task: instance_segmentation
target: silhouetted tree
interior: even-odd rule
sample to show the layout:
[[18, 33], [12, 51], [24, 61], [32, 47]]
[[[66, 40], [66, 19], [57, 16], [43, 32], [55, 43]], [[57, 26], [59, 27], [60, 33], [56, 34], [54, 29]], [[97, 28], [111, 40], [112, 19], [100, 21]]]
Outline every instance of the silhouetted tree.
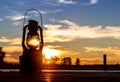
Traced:
[[80, 65], [80, 59], [78, 58], [76, 58], [76, 66]]
[[72, 62], [70, 57], [65, 57], [63, 58], [62, 59], [62, 63], [65, 65], [71, 65]]
[[51, 59], [52, 63], [55, 64], [56, 64], [56, 62], [60, 59], [56, 56], [52, 56]]
[[0, 47], [0, 64], [3, 64], [5, 55], [6, 54], [2, 49], [2, 47]]

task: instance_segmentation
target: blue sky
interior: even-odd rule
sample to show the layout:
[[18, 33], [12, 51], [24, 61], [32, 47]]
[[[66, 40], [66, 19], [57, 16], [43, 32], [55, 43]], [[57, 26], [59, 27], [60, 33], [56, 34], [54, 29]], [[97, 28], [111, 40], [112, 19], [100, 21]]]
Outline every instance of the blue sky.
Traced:
[[[120, 1], [118, 0], [0, 0], [0, 46], [3, 46], [4, 50], [8, 51], [7, 52], [7, 55], [6, 60], [18, 60], [19, 54], [20, 56], [22, 51], [21, 46], [21, 42], [22, 30], [23, 18], [25, 11], [29, 9], [37, 9], [42, 13], [44, 26], [48, 29], [44, 31], [45, 46], [51, 48], [58, 50], [59, 50], [64, 53], [60, 57], [69, 56], [75, 58], [80, 57], [84, 64], [89, 62], [94, 63], [98, 62], [99, 63], [103, 62], [102, 61], [102, 54], [106, 53], [107, 54], [108, 54], [109, 59], [109, 63], [119, 63], [120, 61], [119, 59], [120, 55], [119, 56], [120, 50], [120, 20], [120, 9], [119, 11], [120, 5]], [[14, 48], [18, 48], [20, 50], [14, 50]], [[118, 60], [113, 60], [114, 58], [118, 58]]]
[[6, 19], [3, 19], [7, 16], [18, 14], [22, 14], [23, 15], [26, 10], [29, 9], [33, 8], [38, 9], [44, 12], [44, 14], [43, 16], [45, 21], [43, 22], [46, 23], [47, 23], [49, 18], [62, 19], [67, 19], [73, 21], [74, 21], [78, 24], [83, 25], [106, 25], [104, 26], [113, 25], [119, 25], [119, 13], [120, 15], [119, 6], [119, 0], [114, 1], [112, 0], [30, 0], [32, 1], [26, 0], [13, 0], [4, 1], [6, 0], [1, 0], [0, 6], [1, 14], [0, 18], [4, 20]]

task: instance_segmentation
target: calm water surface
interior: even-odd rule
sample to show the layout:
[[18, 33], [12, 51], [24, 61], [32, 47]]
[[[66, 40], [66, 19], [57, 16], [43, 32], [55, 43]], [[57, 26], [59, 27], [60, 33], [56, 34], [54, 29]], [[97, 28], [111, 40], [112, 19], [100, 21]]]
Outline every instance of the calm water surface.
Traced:
[[101, 70], [42, 70], [42, 72], [41, 73], [29, 74], [21, 74], [19, 71], [21, 70], [17, 69], [0, 69], [0, 82], [10, 82], [8, 81], [15, 82], [28, 82], [26, 81], [33, 82], [120, 82], [120, 71], [118, 70], [105, 70], [107, 71]]
[[[119, 73], [120, 71], [120, 70], [104, 70], [106, 71], [102, 70], [42, 70], [42, 72], [52, 72], [50, 73], [55, 72], [75, 72], [73, 73], [80, 72], [115, 72]], [[19, 72], [21, 70], [17, 69], [0, 69], [0, 72]]]

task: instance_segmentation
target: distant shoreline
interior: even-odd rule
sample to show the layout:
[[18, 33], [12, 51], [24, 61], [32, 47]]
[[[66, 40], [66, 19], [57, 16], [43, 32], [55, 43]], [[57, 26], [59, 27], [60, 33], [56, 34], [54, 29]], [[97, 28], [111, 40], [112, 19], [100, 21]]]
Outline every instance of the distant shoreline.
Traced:
[[[42, 64], [41, 69], [48, 69], [53, 70], [51, 69], [56, 70], [54, 69], [63, 70], [120, 70], [120, 65], [105, 65], [107, 66], [101, 65], [77, 65], [79, 66], [73, 65], [57, 65], [53, 64], [55, 65], [52, 64], [50, 65], [43, 65]], [[5, 65], [0, 65], [0, 69], [19, 69], [20, 67], [20, 65], [18, 64], [3, 64]]]

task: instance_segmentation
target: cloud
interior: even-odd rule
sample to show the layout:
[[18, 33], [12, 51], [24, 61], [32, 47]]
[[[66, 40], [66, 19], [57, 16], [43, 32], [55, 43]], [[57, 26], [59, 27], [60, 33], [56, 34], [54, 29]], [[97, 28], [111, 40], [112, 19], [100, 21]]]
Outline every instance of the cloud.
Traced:
[[4, 46], [3, 50], [6, 52], [6, 55], [4, 60], [8, 62], [18, 62], [19, 60], [19, 56], [22, 55], [22, 47], [20, 46], [14, 46], [10, 45], [12, 46]]
[[[6, 19], [15, 21], [14, 24], [16, 26], [20, 25], [20, 22], [17, 21], [24, 19], [24, 14], [20, 13], [16, 11], [12, 11], [11, 13], [12, 14], [5, 17]], [[31, 11], [27, 13], [26, 18], [35, 17], [33, 16], [38, 17], [38, 16], [40, 14], [35, 11]], [[45, 11], [39, 10], [41, 14], [45, 14], [49, 13], [49, 11]]]
[[24, 18], [24, 16], [21, 12], [14, 10], [7, 6], [6, 5], [4, 9], [8, 12], [9, 12], [8, 15], [5, 16], [5, 19], [9, 20], [13, 20], [16, 21], [20, 20]]
[[[33, 10], [30, 11], [26, 14], [30, 13], [28, 14], [34, 14], [36, 16], [40, 15], [39, 14], [37, 11]], [[47, 11], [43, 10], [38, 10], [41, 14], [46, 14], [50, 12], [46, 10]]]
[[98, 2], [98, 0], [90, 0], [90, 3], [93, 4], [97, 4]]
[[[7, 52], [6, 53], [5, 58], [4, 60], [8, 62], [19, 62], [19, 56], [22, 55], [22, 47], [20, 46], [21, 42], [21, 39], [19, 38], [7, 39], [9, 38], [3, 37], [1, 38], [0, 39], [0, 43], [5, 43], [4, 48], [3, 46], [3, 51]], [[5, 46], [6, 45], [8, 46]]]
[[98, 0], [90, 0], [90, 2], [88, 3], [81, 4], [84, 5], [91, 5], [99, 3], [98, 2]]
[[120, 49], [117, 47], [107, 47], [103, 48], [97, 47], [84, 47], [85, 51], [85, 52], [90, 53], [96, 53], [97, 55], [102, 54], [100, 55], [107, 54], [110, 56], [111, 55], [112, 56], [119, 55], [120, 51]]
[[0, 42], [4, 43], [9, 42], [11, 41], [5, 37], [1, 37], [0, 40]]
[[22, 41], [21, 40], [23, 39], [19, 38], [15, 38], [11, 40], [10, 44], [13, 45], [21, 45]]
[[[105, 48], [93, 47], [85, 47], [83, 48], [87, 51], [85, 52], [93, 52], [96, 51], [94, 52], [98, 51], [96, 52], [101, 51], [116, 51], [116, 48], [109, 47]], [[117, 50], [118, 50], [118, 49], [117, 48]]]
[[40, 10], [41, 14], [45, 14], [54, 13], [58, 13], [64, 11], [61, 9], [57, 9], [50, 11], [46, 11]]
[[20, 45], [21, 43], [21, 38], [14, 38], [10, 39], [6, 37], [1, 37], [0, 39], [0, 43], [7, 43], [11, 45]]
[[77, 3], [71, 0], [58, 0], [58, 3], [65, 4], [75, 4]]
[[[120, 27], [118, 26], [105, 26], [104, 29], [101, 25], [95, 26], [83, 26], [79, 25], [74, 22], [67, 20], [59, 20], [51, 19], [51, 21], [54, 21], [54, 24], [46, 24], [43, 26], [47, 29], [42, 30], [45, 32], [43, 32], [44, 36], [44, 41], [46, 42], [50, 42], [49, 45], [52, 43], [54, 44], [54, 42], [62, 42], [75, 41], [77, 39], [92, 39], [107, 38], [120, 39]], [[4, 43], [9, 46], [4, 46], [5, 50], [6, 52], [7, 50], [7, 54], [8, 54], [12, 57], [16, 58], [17, 60], [18, 55], [21, 54], [22, 50], [21, 45], [21, 38], [17, 37], [19, 38], [14, 38], [0, 37], [0, 42], [1, 44]], [[120, 49], [117, 47], [107, 47], [103, 48], [97, 47], [84, 47], [85, 53], [83, 50], [83, 53], [87, 54], [90, 53], [97, 53], [98, 55], [98, 52], [103, 52], [104, 54], [104, 52], [108, 53], [108, 52], [112, 54], [112, 58], [114, 54], [115, 57], [119, 57], [118, 56], [120, 52]], [[62, 49], [63, 45], [59, 46], [54, 46], [56, 50], [57, 49], [63, 50], [63, 57], [65, 53], [66, 54], [75, 54], [75, 52], [78, 57], [79, 52], [76, 51], [76, 52], [72, 50], [69, 50], [70, 48], [67, 48], [68, 50], [66, 50], [65, 47], [63, 48]], [[17, 58], [16, 56], [15, 54], [17, 54]], [[71, 45], [73, 45], [72, 43]], [[82, 54], [82, 52], [80, 53]], [[52, 49], [52, 46], [51, 47]]]
[[48, 5], [53, 6], [59, 6], [61, 5], [57, 3], [56, 0], [43, 0], [44, 2], [43, 3], [47, 5], [48, 7]]
[[[103, 64], [102, 58], [98, 57], [100, 58], [96, 58], [92, 57], [94, 58], [82, 58], [81, 61], [82, 66], [83, 65], [90, 64]], [[97, 62], [98, 63], [96, 63], [96, 62]], [[107, 61], [107, 63], [108, 63], [108, 62]]]
[[22, 51], [22, 47], [20, 46], [14, 46], [10, 45], [12, 46], [4, 46], [4, 50], [7, 52], [11, 53], [16, 52], [21, 52]]
[[17, 63], [19, 62], [19, 59], [17, 59], [11, 56], [7, 56], [9, 55], [7, 54], [4, 59], [5, 62], [11, 62], [14, 63], [12, 62]]
[[[85, 58], [82, 58], [81, 62], [82, 60], [84, 64], [87, 63], [91, 64], [89, 63], [94, 64], [92, 63], [96, 64], [96, 62], [98, 63], [97, 64], [101, 63], [102, 65], [103, 55], [104, 54], [108, 55], [107, 56], [107, 63], [110, 64], [114, 64], [119, 63], [120, 59], [119, 60], [120, 56], [119, 54], [120, 52], [120, 48], [118, 47], [112, 47], [110, 46], [106, 47], [83, 47], [85, 50], [86, 54], [90, 54], [88, 55], [92, 57], [87, 58], [89, 57]], [[91, 59], [93, 59], [93, 62], [91, 62]], [[98, 61], [96, 61], [95, 63], [95, 60], [100, 60]]]
[[58, 13], [64, 10], [60, 9], [57, 9], [52, 12], [54, 13]]
[[120, 27], [118, 26], [107, 26], [103, 28], [103, 27], [99, 25], [97, 26], [91, 27], [93, 26], [82, 26], [78, 25], [75, 23], [71, 21], [67, 20], [55, 20], [52, 19], [50, 20], [58, 23], [60, 24], [46, 24], [43, 26], [47, 29], [44, 32], [44, 36], [45, 42], [56, 42], [54, 41], [58, 42], [73, 41], [71, 40], [86, 38], [92, 39], [101, 38], [107, 38], [107, 37], [109, 38], [120, 39]]
[[[11, 12], [9, 13], [11, 14], [4, 17], [8, 20], [16, 21], [13, 23], [15, 26], [19, 26], [21, 22], [19, 21], [23, 19], [24, 19], [24, 13], [23, 13], [13, 10], [8, 11]], [[30, 11], [26, 14], [26, 18], [30, 18], [28, 19], [33, 18], [34, 18], [38, 20], [39, 14], [38, 12], [34, 11]], [[38, 10], [42, 15], [45, 14], [54, 13], [58, 13], [64, 11], [61, 9], [56, 9], [51, 11], [49, 10]], [[0, 22], [1, 21], [4, 19], [0, 18]]]
[[1, 19], [0, 17], [0, 21], [3, 21], [2, 17]]
[[55, 6], [61, 6], [63, 4], [67, 5], [71, 4], [75, 4], [78, 3], [73, 0], [44, 0], [44, 3], [48, 5]]
[[48, 12], [49, 11], [44, 11], [40, 10], [41, 14], [47, 14]]
[[24, 15], [18, 14], [14, 14], [16, 15], [6, 16], [7, 19], [12, 20], [16, 20], [14, 21], [20, 20], [24, 18]]
[[[44, 33], [44, 41], [47, 42], [63, 42], [72, 41], [78, 39], [86, 39], [84, 38], [92, 39], [105, 38], [109, 38], [120, 39], [120, 27], [118, 26], [107, 26], [103, 28], [101, 25], [95, 26], [82, 26], [75, 23], [71, 21], [67, 20], [59, 20], [51, 19], [51, 21], [54, 21], [54, 24], [46, 24], [43, 26], [47, 29], [44, 29], [43, 35]], [[6, 37], [0, 37], [0, 42], [4, 43], [15, 44], [17, 45], [18, 43], [18, 45], [21, 44], [21, 38], [16, 38], [10, 39]], [[18, 23], [15, 24], [17, 25], [20, 23], [16, 24]]]
[[21, 5], [19, 6], [24, 6], [25, 5], [25, 1], [23, 1], [19, 0], [19, 2], [18, 0], [16, 4]]
[[[24, 19], [24, 13], [19, 12], [11, 9], [9, 9], [10, 14], [4, 17], [8, 20], [18, 21]], [[26, 16], [26, 18], [29, 18], [31, 16]]]

